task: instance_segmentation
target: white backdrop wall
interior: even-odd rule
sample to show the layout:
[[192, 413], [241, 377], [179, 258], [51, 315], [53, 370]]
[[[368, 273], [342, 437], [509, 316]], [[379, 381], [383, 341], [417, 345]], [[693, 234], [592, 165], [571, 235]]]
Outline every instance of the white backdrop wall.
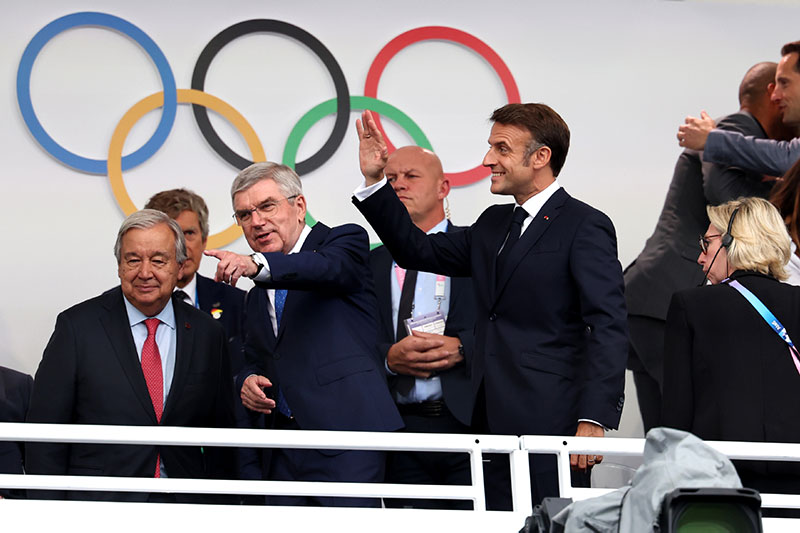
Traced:
[[[572, 146], [559, 182], [572, 194], [608, 213], [616, 225], [623, 267], [637, 255], [657, 218], [679, 149], [673, 136], [684, 115], [706, 109], [715, 117], [736, 110], [738, 82], [749, 66], [762, 60], [778, 60], [781, 44], [800, 38], [796, 29], [800, 13], [798, 2], [701, 2], [650, 0], [580, 0], [508, 2], [405, 0], [401, 2], [225, 1], [41, 1], [2, 3], [0, 61], [0, 146], [2, 177], [0, 246], [4, 254], [0, 290], [5, 298], [0, 310], [0, 364], [34, 373], [58, 312], [119, 283], [111, 247], [123, 215], [106, 176], [72, 169], [48, 154], [29, 131], [17, 102], [16, 77], [23, 51], [37, 32], [55, 19], [74, 12], [97, 11], [115, 15], [137, 26], [159, 46], [174, 74], [177, 89], [189, 89], [196, 60], [207, 43], [224, 28], [249, 19], [274, 19], [294, 24], [316, 37], [330, 50], [343, 71], [351, 95], [363, 95], [366, 75], [377, 53], [396, 36], [421, 26], [448, 26], [478, 37], [496, 52], [510, 69], [523, 101], [542, 101], [557, 109], [572, 129]], [[155, 64], [134, 40], [104, 27], [80, 27], [57, 34], [42, 49], [33, 65], [29, 90], [35, 111], [47, 133], [65, 148], [86, 157], [106, 159], [117, 122], [136, 101], [163, 89]], [[479, 164], [485, 151], [490, 111], [506, 102], [502, 84], [489, 63], [467, 47], [443, 39], [416, 43], [400, 51], [389, 63], [380, 81], [378, 97], [404, 111], [421, 127], [449, 171], [462, 171]], [[281, 34], [258, 33], [239, 38], [223, 48], [211, 63], [204, 90], [233, 106], [251, 123], [270, 160], [280, 160], [288, 135], [300, 117], [316, 105], [335, 96], [334, 85], [322, 62], [303, 45]], [[229, 185], [237, 170], [213, 152], [199, 131], [189, 105], [179, 103], [175, 123], [163, 146], [142, 164], [123, 173], [126, 190], [139, 208], [156, 191], [185, 185], [203, 195], [210, 206], [212, 234], [230, 226]], [[353, 110], [344, 141], [325, 164], [302, 177], [312, 215], [330, 225], [364, 221], [350, 203], [350, 193], [360, 181]], [[468, 225], [489, 203], [510, 200], [491, 196], [486, 179], [453, 190], [449, 198], [454, 222]], [[162, 116], [159, 108], [137, 121], [122, 152], [131, 154], [151, 136]], [[329, 135], [335, 120], [331, 115], [314, 125], [299, 148], [299, 161], [318, 151]], [[250, 155], [244, 140], [226, 120], [212, 111], [212, 122], [224, 141], [240, 154]], [[411, 144], [411, 138], [390, 120], [383, 120], [395, 145]], [[227, 248], [245, 252], [247, 244], [240, 238]], [[212, 274], [214, 260], [205, 260], [200, 272]]]

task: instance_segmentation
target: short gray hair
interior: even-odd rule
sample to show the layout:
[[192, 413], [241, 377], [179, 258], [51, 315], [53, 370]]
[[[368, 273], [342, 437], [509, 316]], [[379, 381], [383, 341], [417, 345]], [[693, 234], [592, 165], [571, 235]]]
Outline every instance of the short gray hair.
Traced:
[[119, 229], [114, 247], [114, 254], [118, 264], [121, 264], [121, 245], [124, 235], [129, 231], [133, 229], [148, 229], [160, 224], [165, 224], [169, 227], [173, 234], [175, 242], [175, 257], [178, 264], [183, 263], [187, 258], [185, 240], [183, 232], [177, 222], [165, 213], [161, 211], [153, 209], [143, 209], [128, 216], [123, 222]]
[[300, 178], [296, 172], [291, 168], [285, 165], [272, 162], [259, 162], [251, 165], [240, 172], [235, 178], [231, 187], [231, 195], [232, 205], [236, 194], [248, 189], [260, 181], [267, 180], [272, 180], [277, 184], [280, 191], [286, 198], [302, 195], [302, 186]]

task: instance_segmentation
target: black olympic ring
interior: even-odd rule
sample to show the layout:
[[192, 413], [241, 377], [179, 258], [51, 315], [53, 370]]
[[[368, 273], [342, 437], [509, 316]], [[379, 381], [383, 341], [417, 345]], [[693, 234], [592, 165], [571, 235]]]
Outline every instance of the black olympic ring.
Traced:
[[[252, 19], [235, 24], [221, 31], [208, 43], [201, 53], [195, 66], [191, 83], [192, 88], [203, 92], [205, 80], [211, 61], [223, 47], [238, 37], [253, 33], [262, 32], [282, 34], [301, 42], [320, 58], [332, 77], [336, 92], [337, 107], [334, 127], [328, 139], [318, 152], [303, 161], [296, 163], [295, 169], [298, 175], [304, 175], [320, 167], [331, 158], [340, 145], [347, 131], [351, 108], [348, 86], [343, 71], [329, 50], [315, 37], [297, 26], [281, 21], [269, 19]], [[193, 113], [200, 130], [212, 149], [226, 161], [240, 170], [250, 165], [251, 161], [239, 155], [223, 142], [211, 124], [205, 107], [193, 103]]]

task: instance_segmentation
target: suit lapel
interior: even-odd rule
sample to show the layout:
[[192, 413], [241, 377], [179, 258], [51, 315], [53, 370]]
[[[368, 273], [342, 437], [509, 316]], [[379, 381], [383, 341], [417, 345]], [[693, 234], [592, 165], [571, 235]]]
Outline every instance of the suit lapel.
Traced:
[[557, 218], [564, 203], [569, 196], [564, 189], [559, 189], [551, 196], [534, 217], [527, 228], [511, 251], [507, 261], [505, 272], [500, 273], [500, 278], [494, 277], [498, 280], [495, 294], [495, 302], [522, 260], [536, 244], [544, 233], [550, 228]]
[[196, 273], [197, 305], [199, 309], [209, 314], [213, 306], [211, 300], [210, 288], [211, 290], [210, 280]]
[[[301, 252], [315, 251], [328, 235], [331, 229], [321, 222], [317, 222], [312, 228], [301, 248]], [[288, 290], [286, 299], [282, 315], [282, 319], [278, 329], [278, 333], [276, 342], [279, 342], [286, 326], [287, 318], [292, 315], [294, 306], [296, 303], [296, 293], [292, 290]]]
[[172, 407], [180, 396], [187, 379], [191, 364], [192, 355], [194, 351], [194, 332], [190, 318], [187, 311], [187, 304], [174, 298], [173, 304], [175, 319], [176, 351], [175, 364], [172, 381], [162, 417], [162, 422], [170, 415]]
[[103, 305], [107, 312], [99, 318], [110, 344], [130, 385], [145, 411], [151, 417], [153, 425], [157, 423], [156, 417], [133, 339], [127, 314], [123, 300], [123, 296], [120, 288], [116, 288], [105, 295]]

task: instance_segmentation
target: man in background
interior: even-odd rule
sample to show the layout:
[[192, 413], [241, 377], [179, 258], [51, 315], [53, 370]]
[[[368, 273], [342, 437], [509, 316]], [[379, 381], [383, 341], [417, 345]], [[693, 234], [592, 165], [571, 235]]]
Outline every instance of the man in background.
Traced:
[[[473, 404], [469, 368], [474, 349], [475, 306], [471, 279], [440, 276], [426, 272], [406, 271], [395, 263], [386, 247], [380, 245], [369, 254], [378, 303], [379, 354], [385, 361], [390, 389], [407, 431], [419, 433], [469, 433]], [[450, 190], [449, 180], [445, 177], [440, 160], [433, 152], [416, 146], [405, 146], [389, 155], [384, 174], [416, 226], [426, 233], [459, 231], [445, 216], [444, 202]], [[471, 479], [468, 455], [460, 453], [391, 452], [388, 457], [386, 479], [390, 483], [441, 484], [466, 485]], [[471, 507], [467, 501], [385, 499], [386, 507], [414, 507], [446, 509]], [[444, 330], [440, 333], [407, 332], [404, 321], [439, 311], [442, 315]]]

